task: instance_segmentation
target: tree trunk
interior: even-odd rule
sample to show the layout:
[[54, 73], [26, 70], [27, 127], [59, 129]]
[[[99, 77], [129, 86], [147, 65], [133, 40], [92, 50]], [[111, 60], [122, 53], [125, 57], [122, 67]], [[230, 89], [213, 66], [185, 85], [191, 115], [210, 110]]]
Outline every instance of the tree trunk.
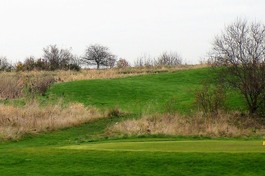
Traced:
[[257, 113], [257, 109], [258, 109], [257, 105], [252, 105], [251, 107], [250, 105], [249, 112], [252, 116], [253, 115]]

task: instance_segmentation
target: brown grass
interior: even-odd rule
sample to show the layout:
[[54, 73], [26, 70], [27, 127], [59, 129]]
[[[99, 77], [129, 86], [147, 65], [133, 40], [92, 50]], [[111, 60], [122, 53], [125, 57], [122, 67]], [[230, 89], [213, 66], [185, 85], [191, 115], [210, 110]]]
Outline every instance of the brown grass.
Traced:
[[6, 73], [2, 72], [4, 73], [0, 73], [0, 83], [1, 81], [0, 88], [0, 98], [5, 99], [9, 99], [18, 98], [31, 94], [31, 95], [38, 94], [44, 94], [51, 84], [55, 81], [53, 77], [53, 76], [45, 74], [38, 74], [36, 75], [32, 74], [32, 75], [24, 73]]
[[6, 74], [0, 74], [0, 98], [14, 98], [19, 97], [23, 95], [23, 85], [22, 81], [18, 75]]
[[213, 117], [210, 116], [206, 117], [202, 114], [197, 114], [193, 116], [186, 116], [167, 114], [162, 115], [158, 114], [150, 116], [146, 116], [138, 120], [128, 120], [114, 125], [108, 128], [106, 132], [108, 135], [115, 136], [123, 135], [130, 136], [145, 135], [149, 134], [154, 135], [160, 134], [167, 135], [190, 136], [222, 137], [240, 137], [244, 136], [265, 135], [264, 124], [261, 120], [247, 117], [242, 117], [237, 113], [231, 114], [227, 114], [223, 113]]
[[184, 66], [170, 67], [150, 67], [152, 68], [145, 67], [137, 68], [131, 67], [127, 68], [123, 68], [117, 69], [119, 68], [101, 70], [91, 69], [87, 69], [79, 71], [81, 72], [71, 71], [57, 71], [53, 72], [56, 80], [59, 82], [66, 82], [80, 80], [102, 79], [106, 79], [119, 78], [133, 76], [148, 74], [153, 74], [161, 72], [171, 72], [179, 70], [192, 69], [204, 67], [206, 66], [197, 65], [193, 66], [186, 66], [182, 65]]
[[16, 140], [20, 138], [26, 134], [33, 134], [41, 132], [57, 130], [58, 129], [75, 126], [96, 119], [103, 117], [95, 108], [87, 108], [80, 104], [72, 104], [68, 107], [64, 108], [60, 105], [50, 105], [46, 107], [42, 107], [36, 102], [32, 102], [23, 107], [17, 107], [10, 105], [0, 105], [0, 140]]
[[134, 67], [122, 68], [104, 69], [100, 70], [92, 69], [83, 69], [79, 72], [75, 71], [62, 71], [64, 70], [57, 71], [39, 71], [11, 72], [0, 72], [0, 75], [4, 77], [7, 76], [14, 76], [19, 75], [25, 77], [32, 77], [53, 76], [56, 80], [58, 82], [66, 82], [79, 80], [100, 79], [107, 79], [116, 78], [146, 74], [152, 74], [162, 72], [173, 72], [179, 70], [183, 70], [200, 68], [209, 67], [206, 65], [182, 65], [178, 66], [166, 67], [161, 66], [157, 67]]

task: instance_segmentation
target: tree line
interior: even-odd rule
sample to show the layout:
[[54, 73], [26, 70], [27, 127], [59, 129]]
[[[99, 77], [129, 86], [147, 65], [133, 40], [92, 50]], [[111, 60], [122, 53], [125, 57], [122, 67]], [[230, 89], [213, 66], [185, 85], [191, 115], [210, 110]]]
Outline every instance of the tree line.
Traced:
[[[13, 65], [8, 61], [6, 57], [0, 57], [0, 71], [9, 71], [13, 70], [20, 71], [45, 70], [53, 71], [56, 70], [72, 70], [79, 71], [83, 67], [85, 68], [93, 66], [98, 69], [103, 68], [111, 68], [115, 67], [120, 68], [130, 67], [131, 66], [127, 60], [122, 58], [118, 59], [116, 55], [112, 54], [112, 53], [108, 47], [98, 44], [94, 44], [87, 47], [83, 56], [77, 56], [72, 53], [71, 49], [65, 48], [60, 48], [56, 45], [50, 45], [44, 48], [43, 49], [43, 56], [40, 58], [36, 58], [33, 56], [28, 57], [22, 62], [20, 61]], [[176, 53], [172, 53], [164, 52], [157, 58], [151, 58], [139, 57], [133, 65], [137, 67], [158, 66], [173, 66], [182, 64], [182, 58]]]

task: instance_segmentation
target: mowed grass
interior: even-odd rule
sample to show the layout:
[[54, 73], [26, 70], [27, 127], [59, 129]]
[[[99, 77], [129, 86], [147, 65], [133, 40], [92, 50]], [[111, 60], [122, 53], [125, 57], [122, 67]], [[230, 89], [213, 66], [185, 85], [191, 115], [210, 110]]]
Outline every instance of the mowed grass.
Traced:
[[247, 141], [237, 140], [195, 140], [176, 141], [170, 137], [169, 141], [164, 141], [167, 139], [147, 139], [148, 143], [142, 139], [111, 141], [92, 142], [88, 144], [59, 146], [43, 146], [16, 148], [15, 146], [3, 149], [1, 149], [0, 160], [0, 165], [1, 175], [95, 175], [182, 175], [264, 175], [265, 149], [262, 145], [262, 141], [251, 140]]
[[[164, 73], [123, 78], [116, 79], [94, 80], [87, 80], [63, 83], [57, 84], [53, 86], [48, 93], [48, 95], [55, 95], [55, 97], [62, 97], [68, 101], [74, 101], [83, 103], [86, 105], [90, 105], [102, 108], [120, 108], [125, 111], [132, 112], [141, 113], [145, 112], [149, 113], [156, 112], [163, 112], [167, 111], [169, 106], [173, 110], [180, 112], [188, 113], [196, 110], [196, 106], [194, 105], [195, 99], [195, 95], [199, 88], [200, 88], [203, 81], [211, 79], [214, 75], [211, 68], [204, 68], [202, 69], [195, 69], [178, 71], [170, 73]], [[242, 99], [238, 94], [233, 93], [229, 93], [228, 100], [228, 107], [237, 109], [238, 108], [242, 108], [243, 104]]]
[[61, 147], [59, 148], [66, 149], [78, 150], [99, 151], [114, 151], [147, 152], [170, 152], [177, 153], [184, 152], [213, 153], [265, 153], [265, 146], [262, 145], [262, 141], [247, 141], [225, 140], [194, 140], [176, 141], [172, 140], [170, 141], [142, 141], [138, 142], [138, 141], [129, 142], [125, 141], [113, 142], [97, 143], [93, 144], [73, 145]]

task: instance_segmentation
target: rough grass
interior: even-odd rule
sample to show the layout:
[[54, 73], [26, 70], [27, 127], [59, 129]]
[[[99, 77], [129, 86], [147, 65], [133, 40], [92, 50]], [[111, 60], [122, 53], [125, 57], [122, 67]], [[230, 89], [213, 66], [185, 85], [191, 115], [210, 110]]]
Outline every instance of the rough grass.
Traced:
[[55, 81], [53, 77], [53, 76], [45, 74], [40, 74], [36, 75], [32, 74], [32, 75], [28, 74], [12, 73], [0, 73], [0, 83], [1, 81], [0, 88], [0, 98], [3, 99], [10, 99], [19, 98], [27, 96], [34, 96], [37, 94], [44, 95], [44, 94], [51, 84]]
[[216, 137], [232, 137], [255, 136], [265, 136], [264, 124], [264, 120], [247, 117], [240, 116], [240, 113], [221, 113], [213, 115], [205, 115], [201, 113], [196, 113], [195, 115], [191, 115], [187, 116], [174, 114], [158, 114], [146, 116], [137, 120], [133, 119], [124, 121], [116, 124], [110, 127], [106, 130], [106, 134], [110, 136], [131, 136], [154, 135], [158, 135], [187, 136], [193, 136]]
[[89, 108], [85, 107], [81, 104], [75, 103], [65, 107], [59, 104], [55, 105], [50, 105], [43, 107], [35, 101], [29, 103], [22, 107], [20, 106], [6, 105], [0, 104], [0, 140], [16, 140], [20, 138], [26, 134], [34, 134], [42, 132], [49, 131], [57, 130], [62, 128], [71, 127], [96, 119], [104, 117], [101, 113], [94, 108]]
[[0, 83], [1, 81], [0, 88], [0, 98], [12, 98], [21, 97], [23, 94], [23, 89], [24, 85], [21, 78], [17, 75], [1, 74], [0, 75]]
[[181, 66], [163, 67], [132, 67], [124, 68], [102, 69], [98, 70], [94, 69], [83, 69], [80, 71], [63, 70], [49, 71], [36, 71], [14, 72], [0, 72], [0, 77], [15, 77], [18, 75], [25, 77], [36, 77], [51, 76], [55, 78], [57, 82], [65, 82], [81, 80], [106, 79], [119, 78], [131, 76], [150, 74], [165, 72], [173, 72], [178, 70], [182, 70], [193, 69], [209, 67], [210, 66], [204, 65], [179, 65]]

